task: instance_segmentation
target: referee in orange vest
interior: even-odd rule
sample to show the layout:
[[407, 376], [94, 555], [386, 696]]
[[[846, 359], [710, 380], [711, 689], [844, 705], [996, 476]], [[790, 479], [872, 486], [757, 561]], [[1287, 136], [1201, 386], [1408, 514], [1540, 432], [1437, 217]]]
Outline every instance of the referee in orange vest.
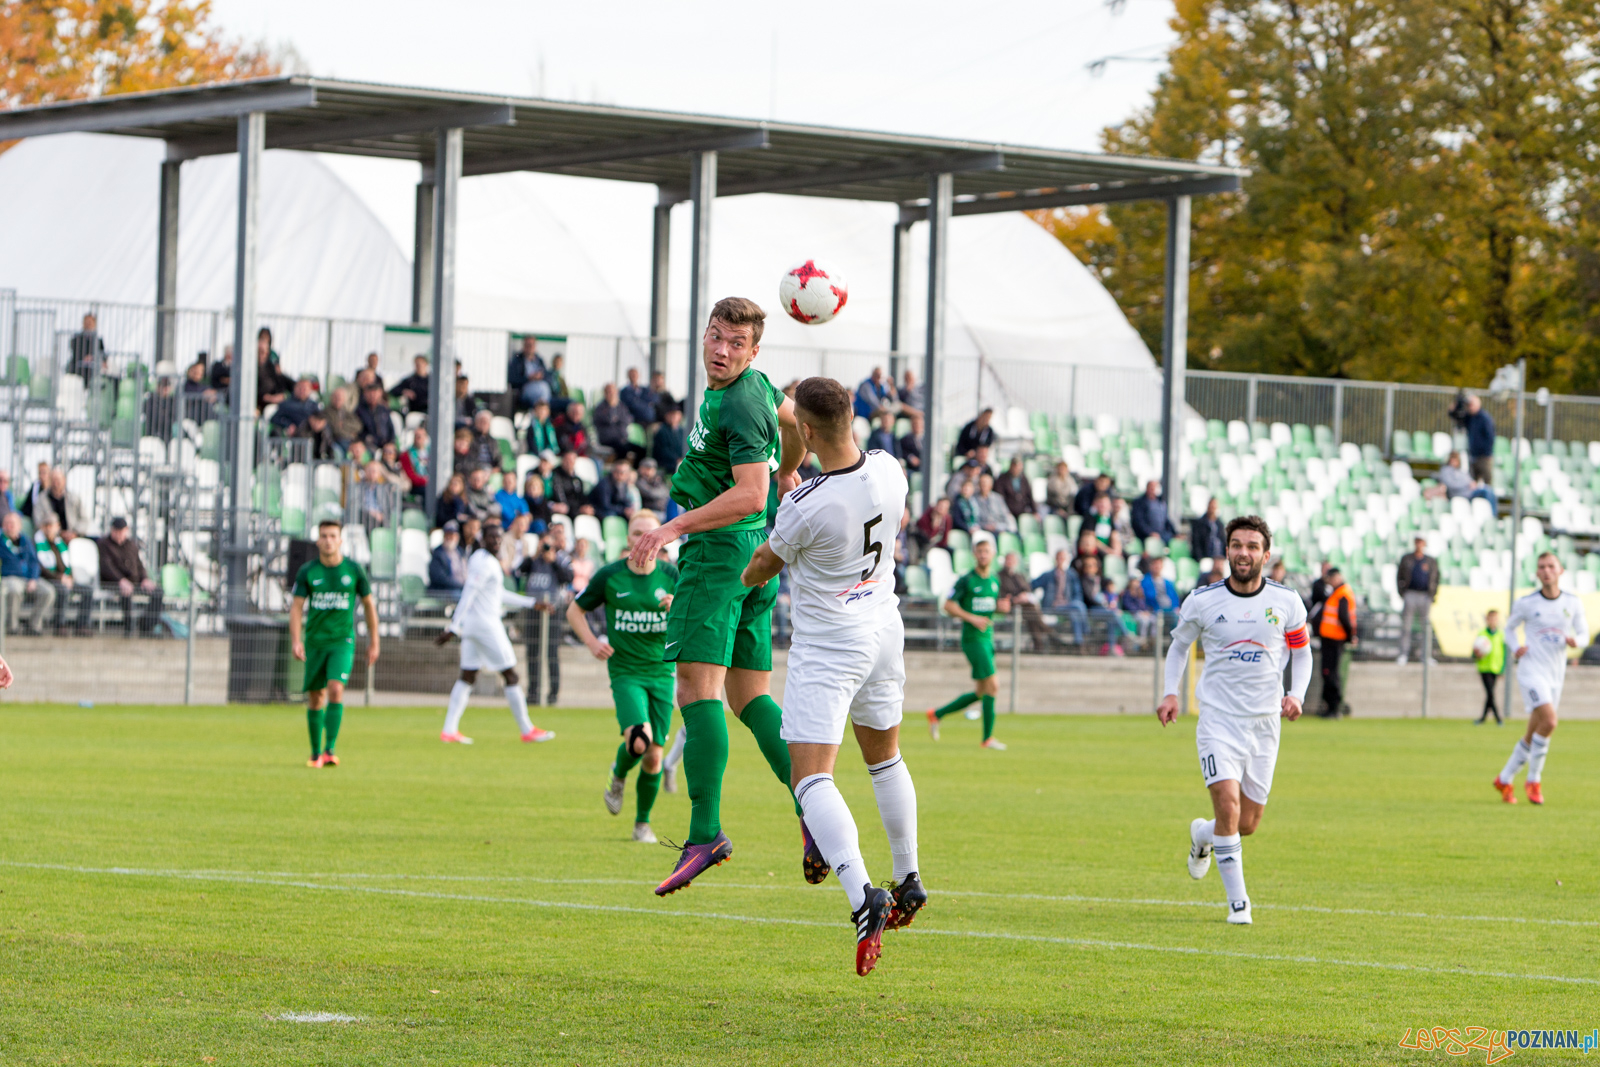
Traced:
[[1321, 645], [1321, 665], [1323, 708], [1317, 713], [1319, 717], [1334, 718], [1349, 714], [1340, 683], [1340, 662], [1346, 647], [1357, 645], [1356, 605], [1352, 593], [1338, 568], [1333, 568], [1324, 576], [1328, 589], [1318, 628]]

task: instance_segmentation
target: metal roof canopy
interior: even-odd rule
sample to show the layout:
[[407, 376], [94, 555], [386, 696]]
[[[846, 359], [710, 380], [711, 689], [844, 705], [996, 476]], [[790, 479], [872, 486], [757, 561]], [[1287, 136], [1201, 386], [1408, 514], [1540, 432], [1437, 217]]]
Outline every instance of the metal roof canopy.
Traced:
[[[693, 420], [698, 366], [691, 349], [709, 300], [710, 211], [715, 197], [767, 192], [894, 202], [902, 207], [895, 225], [890, 351], [899, 377], [910, 271], [908, 230], [917, 221], [930, 221], [925, 366], [924, 498], [942, 474], [935, 400], [943, 338], [948, 221], [952, 216], [1147, 199], [1168, 202], [1163, 411], [1166, 486], [1177, 486], [1184, 361], [1187, 319], [1190, 197], [1239, 189], [1244, 170], [1177, 160], [1118, 156], [703, 115], [423, 89], [290, 76], [119, 95], [0, 112], [0, 141], [78, 131], [162, 139], [167, 143], [159, 205], [157, 304], [169, 313], [175, 304], [179, 171], [183, 160], [238, 152], [240, 175], [232, 397], [229, 564], [229, 606], [242, 612], [247, 587], [256, 364], [245, 345], [254, 309], [259, 159], [263, 149], [280, 148], [408, 160], [421, 164], [414, 257], [413, 319], [433, 324], [434, 381], [430, 409], [435, 454], [427, 507], [449, 475], [453, 424], [455, 215], [459, 178], [517, 170], [656, 184], [659, 193], [654, 222], [652, 297], [652, 370], [665, 365], [668, 217], [673, 204], [689, 200], [693, 213], [686, 415]], [[171, 357], [171, 315], [158, 315], [156, 358]]]

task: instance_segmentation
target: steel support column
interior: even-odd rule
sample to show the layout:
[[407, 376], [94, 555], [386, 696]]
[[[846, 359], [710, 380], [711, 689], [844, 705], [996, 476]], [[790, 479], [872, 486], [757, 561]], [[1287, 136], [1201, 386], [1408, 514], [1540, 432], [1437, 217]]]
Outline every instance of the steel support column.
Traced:
[[452, 474], [456, 403], [455, 396], [456, 364], [454, 339], [456, 220], [463, 151], [463, 133], [461, 127], [438, 130], [434, 171], [432, 242], [432, 353], [429, 419], [431, 443], [431, 470], [425, 497], [426, 512], [433, 515], [436, 500]]
[[229, 471], [229, 517], [226, 568], [227, 594], [225, 604], [230, 615], [245, 614], [249, 609], [248, 585], [255, 454], [257, 377], [258, 365], [255, 345], [259, 184], [261, 157], [264, 145], [266, 117], [264, 112], [253, 112], [238, 118], [238, 210], [236, 244], [236, 278], [234, 302], [234, 360], [231, 377], [228, 425]]
[[425, 168], [423, 180], [418, 182], [415, 193], [413, 275], [411, 322], [416, 325], [429, 325], [432, 320], [435, 190], [431, 168]]
[[1162, 414], [1163, 492], [1173, 523], [1181, 522], [1184, 510], [1180, 481], [1186, 367], [1191, 201], [1189, 195], [1168, 198], [1163, 333], [1163, 397]]
[[[1521, 445], [1525, 431], [1526, 375], [1526, 358], [1520, 358], [1517, 363], [1514, 437], [1512, 441], [1513, 468], [1512, 477], [1510, 574], [1508, 593], [1508, 609], [1514, 606], [1517, 597], [1519, 553], [1517, 540], [1520, 534], [1522, 522], [1521, 483]], [[1510, 719], [1513, 711], [1513, 696], [1516, 686], [1517, 660], [1507, 656], [1502, 704], [1505, 719]], [[1531, 713], [1532, 708], [1524, 708], [1525, 715]]]
[[897, 390], [902, 383], [907, 359], [903, 351], [907, 335], [904, 325], [904, 317], [909, 306], [911, 237], [911, 223], [897, 222], [894, 227], [892, 262], [890, 334], [890, 374]]
[[[176, 359], [176, 321], [175, 317], [178, 250], [180, 190], [180, 162], [166, 161], [161, 164], [158, 212], [158, 236], [156, 293], [157, 315], [155, 346], [155, 362]], [[220, 358], [220, 353], [211, 353], [212, 358]]]
[[712, 203], [717, 192], [717, 152], [707, 151], [692, 156], [690, 186], [693, 215], [691, 243], [690, 314], [688, 336], [687, 380], [684, 404], [685, 426], [691, 429], [699, 407], [701, 359], [699, 342], [705, 328], [704, 319], [712, 304], [709, 298], [709, 263]]
[[669, 329], [669, 289], [671, 203], [657, 203], [653, 210], [653, 231], [652, 254], [649, 369], [651, 374], [667, 372], [667, 337]]
[[946, 173], [929, 176], [929, 194], [928, 277], [923, 385], [925, 402], [924, 427], [922, 508], [929, 507], [942, 480], [944, 461], [939, 434], [940, 394], [942, 383], [939, 373], [945, 343], [945, 303], [948, 250], [948, 230], [953, 204], [953, 175]]

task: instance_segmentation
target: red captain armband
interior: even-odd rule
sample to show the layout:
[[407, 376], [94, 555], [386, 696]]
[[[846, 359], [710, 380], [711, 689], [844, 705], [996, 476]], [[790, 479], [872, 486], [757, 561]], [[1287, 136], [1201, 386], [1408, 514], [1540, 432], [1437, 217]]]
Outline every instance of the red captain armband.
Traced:
[[1309, 643], [1309, 637], [1307, 629], [1303, 626], [1284, 633], [1287, 646], [1292, 649], [1298, 649], [1307, 647]]

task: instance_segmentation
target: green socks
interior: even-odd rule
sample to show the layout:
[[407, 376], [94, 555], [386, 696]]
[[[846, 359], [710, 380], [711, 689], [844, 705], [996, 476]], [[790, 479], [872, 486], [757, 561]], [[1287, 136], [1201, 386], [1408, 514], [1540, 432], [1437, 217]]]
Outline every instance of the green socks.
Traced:
[[[961, 695], [951, 702], [935, 711], [935, 717], [941, 719], [946, 716], [963, 710], [972, 704], [978, 701], [979, 697], [973, 691]], [[990, 700], [992, 705], [992, 698], [984, 698]]]
[[306, 715], [311, 747], [311, 758], [315, 759], [322, 754], [321, 744], [324, 715], [323, 709], [308, 706]]
[[774, 773], [786, 789], [791, 789], [791, 761], [788, 747], [781, 737], [782, 712], [780, 706], [768, 695], [761, 695], [748, 702], [739, 714], [739, 719], [754, 736], [760, 750]]
[[707, 844], [720, 833], [720, 798], [722, 781], [728, 758], [728, 732], [721, 700], [710, 699], [693, 702], [681, 708], [686, 737], [682, 761], [691, 805], [688, 844]]
[[634, 767], [641, 761], [642, 757], [633, 755], [625, 741], [619, 744], [612, 768], [613, 777], [625, 778]]
[[638, 777], [636, 789], [637, 808], [636, 813], [636, 823], [649, 823], [652, 809], [658, 794], [662, 775], [659, 771], [653, 774], [641, 771]]
[[982, 709], [983, 741], [989, 740], [993, 733], [996, 719], [995, 706], [995, 696], [985, 695], [982, 699]]
[[323, 748], [324, 754], [333, 754], [342, 722], [343, 708], [342, 703], [331, 703], [327, 706], [324, 725], [325, 742]]

